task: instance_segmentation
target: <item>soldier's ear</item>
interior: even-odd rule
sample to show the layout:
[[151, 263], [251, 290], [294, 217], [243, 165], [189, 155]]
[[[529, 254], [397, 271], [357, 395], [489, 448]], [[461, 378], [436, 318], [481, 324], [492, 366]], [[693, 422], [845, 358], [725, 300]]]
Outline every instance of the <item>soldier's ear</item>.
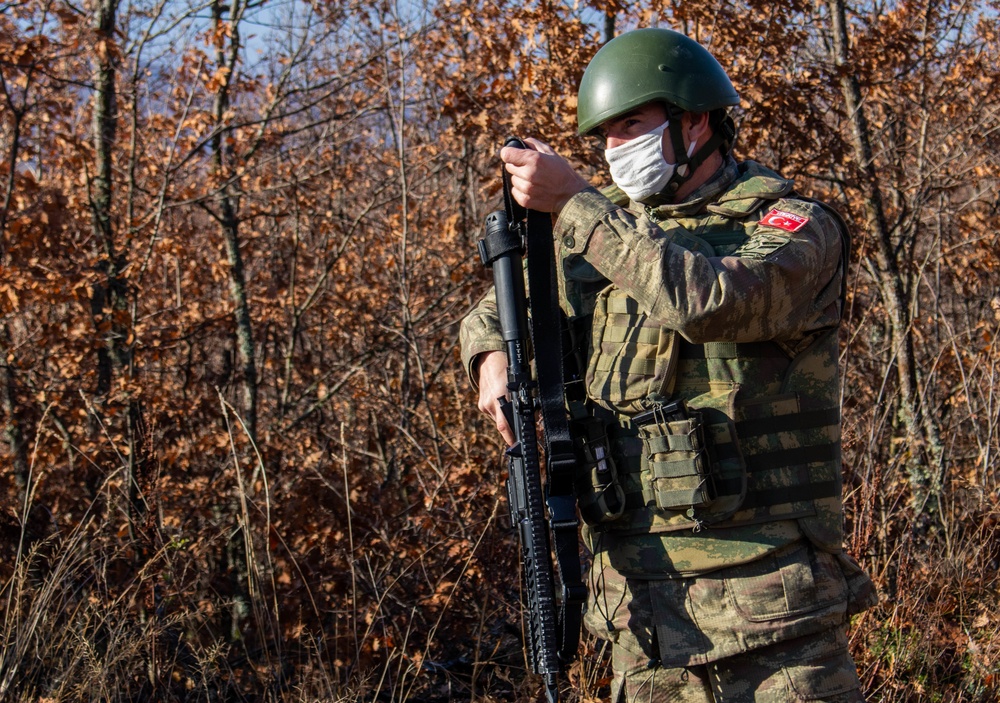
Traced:
[[702, 139], [713, 130], [711, 124], [709, 113], [705, 112], [698, 113], [690, 112], [685, 112], [682, 118], [685, 131], [689, 141]]

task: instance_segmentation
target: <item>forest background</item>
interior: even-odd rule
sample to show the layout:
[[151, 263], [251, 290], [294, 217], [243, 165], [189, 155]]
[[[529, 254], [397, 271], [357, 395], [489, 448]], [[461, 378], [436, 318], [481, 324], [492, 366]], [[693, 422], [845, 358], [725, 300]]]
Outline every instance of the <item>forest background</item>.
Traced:
[[[0, 0], [0, 406], [2, 410], [0, 493], [0, 699], [7, 701], [356, 701], [535, 700], [541, 683], [524, 672], [516, 547], [504, 513], [502, 449], [494, 428], [479, 413], [456, 351], [457, 323], [491, 280], [475, 254], [484, 216], [499, 205], [497, 148], [507, 134], [543, 137], [599, 183], [604, 179], [600, 147], [575, 135], [575, 89], [586, 62], [607, 38], [632, 26], [673, 26], [706, 44], [729, 72], [742, 97], [737, 150], [796, 178], [799, 190], [837, 205], [855, 233], [848, 309], [843, 338], [847, 545], [880, 587], [881, 603], [852, 622], [851, 645], [872, 701], [996, 701], [1000, 695], [1000, 426], [1000, 246], [1000, 44], [997, 0], [617, 2], [613, 0]], [[608, 693], [607, 651], [589, 637], [564, 686], [567, 701], [594, 701]]]

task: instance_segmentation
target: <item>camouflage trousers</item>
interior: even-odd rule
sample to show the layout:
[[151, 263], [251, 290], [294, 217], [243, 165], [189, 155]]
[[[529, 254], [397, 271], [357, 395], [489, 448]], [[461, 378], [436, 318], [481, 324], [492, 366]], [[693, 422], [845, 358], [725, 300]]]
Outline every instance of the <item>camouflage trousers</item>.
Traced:
[[615, 676], [611, 701], [615, 703], [623, 699], [630, 703], [787, 703], [795, 701], [822, 701], [828, 703], [859, 703], [864, 701], [854, 663], [847, 649], [847, 637], [841, 629], [828, 631], [792, 640], [699, 666], [668, 668], [620, 647], [613, 647], [613, 662]]
[[628, 578], [614, 568], [614, 555], [596, 553], [590, 576], [590, 594], [585, 622], [593, 633], [612, 642], [613, 681], [611, 703], [618, 703], [624, 698], [628, 703], [693, 702], [784, 703], [794, 701], [824, 701], [835, 703], [863, 701], [857, 671], [848, 650], [846, 632], [849, 615], [871, 606], [876, 601], [870, 579], [846, 554], [831, 554], [814, 549], [807, 541], [798, 541], [755, 561], [695, 577], [656, 580]]

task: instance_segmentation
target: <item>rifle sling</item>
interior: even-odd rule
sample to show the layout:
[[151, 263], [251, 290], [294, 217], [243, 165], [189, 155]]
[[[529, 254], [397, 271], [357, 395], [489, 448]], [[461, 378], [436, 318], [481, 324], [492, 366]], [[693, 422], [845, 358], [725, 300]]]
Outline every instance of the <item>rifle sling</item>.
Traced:
[[[574, 477], [577, 463], [565, 405], [562, 343], [563, 315], [558, 302], [558, 288], [555, 281], [555, 259], [550, 214], [528, 210], [526, 238], [528, 291], [531, 312], [530, 325], [536, 369], [538, 399], [544, 428], [546, 467], [547, 499], [556, 560], [562, 586], [560, 656], [562, 662], [567, 663], [575, 657], [579, 642], [583, 603], [586, 598], [586, 590], [582, 581]], [[508, 179], [505, 179], [505, 199], [513, 201], [509, 194]]]

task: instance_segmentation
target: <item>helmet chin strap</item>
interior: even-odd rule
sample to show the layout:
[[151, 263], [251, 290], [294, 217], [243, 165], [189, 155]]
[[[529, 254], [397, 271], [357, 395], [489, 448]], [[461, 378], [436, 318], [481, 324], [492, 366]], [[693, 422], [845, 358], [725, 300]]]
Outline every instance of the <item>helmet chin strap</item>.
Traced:
[[717, 129], [713, 130], [711, 135], [704, 145], [690, 156], [686, 153], [688, 148], [684, 143], [683, 134], [682, 117], [685, 112], [673, 104], [665, 104], [669, 122], [668, 129], [676, 165], [674, 173], [670, 180], [661, 192], [643, 202], [647, 205], [655, 207], [671, 202], [680, 187], [690, 180], [697, 168], [715, 151], [722, 145], [727, 137]]
[[690, 179], [700, 162], [694, 160], [701, 151], [691, 157], [687, 156], [687, 147], [684, 143], [682, 118], [685, 111], [673, 105], [667, 103], [667, 110], [669, 122], [668, 128], [672, 145], [676, 167], [673, 176], [660, 194], [672, 197], [682, 185]]

